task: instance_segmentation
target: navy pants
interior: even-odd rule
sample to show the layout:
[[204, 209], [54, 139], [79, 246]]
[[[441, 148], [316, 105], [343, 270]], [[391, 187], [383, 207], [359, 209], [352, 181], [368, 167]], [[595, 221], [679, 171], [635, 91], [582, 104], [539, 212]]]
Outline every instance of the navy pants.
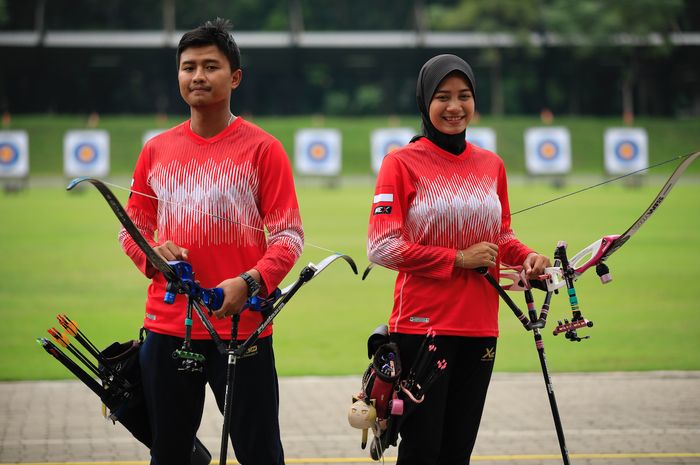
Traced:
[[[497, 338], [493, 337], [465, 337], [439, 336], [434, 340], [438, 350], [436, 360], [446, 359], [447, 363], [445, 371], [435, 382], [425, 396], [425, 400], [414, 408], [403, 421], [399, 429], [401, 438], [399, 445], [397, 465], [436, 465], [468, 464], [476, 439], [495, 359]], [[393, 334], [391, 339], [398, 343], [403, 371], [407, 375], [425, 336], [419, 335]]]
[[[211, 340], [192, 340], [192, 350], [206, 357], [204, 372], [196, 373], [179, 371], [180, 360], [172, 358], [173, 351], [182, 347], [182, 338], [150, 332], [140, 351], [140, 359], [143, 388], [153, 436], [151, 452], [151, 465], [188, 465], [195, 437], [201, 421], [205, 398], [205, 385], [209, 383], [220, 411], [224, 410], [227, 364], [227, 355], [220, 354]], [[271, 336], [259, 340], [237, 361], [234, 386], [230, 435], [237, 461], [244, 465], [283, 465], [284, 461], [278, 418], [279, 408], [279, 391]], [[211, 454], [218, 459], [218, 450]]]

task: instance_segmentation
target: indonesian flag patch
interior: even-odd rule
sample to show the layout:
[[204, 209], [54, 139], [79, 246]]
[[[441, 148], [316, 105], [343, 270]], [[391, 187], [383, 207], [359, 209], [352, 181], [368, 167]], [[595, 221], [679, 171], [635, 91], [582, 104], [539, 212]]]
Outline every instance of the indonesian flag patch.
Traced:
[[392, 203], [393, 201], [393, 194], [389, 193], [382, 193], [374, 196], [373, 204], [385, 202], [388, 203]]

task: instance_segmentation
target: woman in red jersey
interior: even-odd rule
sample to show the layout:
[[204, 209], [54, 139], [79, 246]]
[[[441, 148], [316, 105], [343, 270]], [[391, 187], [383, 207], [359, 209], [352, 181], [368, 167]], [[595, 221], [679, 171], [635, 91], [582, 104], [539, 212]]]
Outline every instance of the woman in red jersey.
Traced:
[[475, 80], [470, 65], [455, 55], [439, 55], [425, 63], [418, 76], [416, 97], [422, 120], [422, 133], [405, 146], [386, 155], [377, 179], [369, 226], [367, 248], [370, 261], [398, 271], [394, 294], [394, 305], [389, 321], [390, 336], [399, 346], [402, 365], [408, 371], [429, 328], [437, 333], [438, 359], [447, 359], [447, 368], [432, 386], [424, 401], [401, 424], [398, 464], [468, 464], [476, 438], [495, 358], [498, 329], [498, 294], [474, 268], [489, 267], [492, 274], [497, 273], [499, 263], [522, 265], [529, 277], [538, 277], [551, 262], [517, 240], [512, 231], [504, 163], [496, 154], [466, 142], [465, 133], [475, 111]]

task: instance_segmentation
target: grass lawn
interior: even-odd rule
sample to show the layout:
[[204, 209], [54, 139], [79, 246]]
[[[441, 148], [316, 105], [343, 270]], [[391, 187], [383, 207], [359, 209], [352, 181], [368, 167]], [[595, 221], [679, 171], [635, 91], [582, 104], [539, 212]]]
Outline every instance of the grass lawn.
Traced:
[[[46, 336], [46, 329], [56, 325], [55, 314], [67, 313], [98, 346], [135, 337], [142, 323], [145, 292], [148, 282], [121, 251], [117, 240], [118, 222], [95, 189], [71, 194], [59, 188], [37, 188], [12, 195], [0, 194], [0, 270], [0, 301], [3, 305], [4, 336], [0, 341], [0, 380], [71, 378], [69, 373], [34, 343], [36, 337]], [[700, 369], [700, 321], [695, 316], [694, 268], [700, 255], [700, 185], [687, 183], [677, 186], [657, 212], [627, 245], [608, 261], [615, 281], [603, 287], [592, 271], [576, 282], [583, 315], [595, 322], [595, 327], [580, 332], [592, 338], [575, 344], [550, 334], [552, 323], [571, 314], [564, 295], [554, 296], [549, 325], [543, 334], [551, 371], [576, 371]], [[389, 317], [395, 272], [376, 268], [364, 283], [339, 261], [299, 292], [274, 322], [278, 368], [281, 375], [318, 375], [360, 374], [367, 365], [365, 339], [374, 328]], [[617, 182], [513, 217], [514, 229], [523, 242], [550, 256], [558, 240], [567, 240], [571, 255], [606, 234], [620, 234], [642, 213], [662, 186], [654, 179], [637, 188], [627, 188]], [[366, 265], [365, 234], [373, 187], [369, 182], [365, 185], [345, 185], [341, 188], [299, 187], [299, 198], [308, 242], [301, 260], [284, 283], [291, 282], [306, 263], [319, 261], [329, 253], [325, 249], [341, 251], [355, 258], [361, 273]], [[505, 305], [501, 305], [501, 335], [496, 365], [498, 371], [538, 371], [539, 367], [531, 334], [526, 333]], [[572, 185], [560, 190], [535, 182], [509, 188], [513, 212], [577, 188]], [[512, 295], [518, 304], [525, 305], [520, 294]], [[125, 202], [127, 193], [117, 190], [117, 195]], [[668, 174], [672, 169], [669, 165], [658, 174]]]

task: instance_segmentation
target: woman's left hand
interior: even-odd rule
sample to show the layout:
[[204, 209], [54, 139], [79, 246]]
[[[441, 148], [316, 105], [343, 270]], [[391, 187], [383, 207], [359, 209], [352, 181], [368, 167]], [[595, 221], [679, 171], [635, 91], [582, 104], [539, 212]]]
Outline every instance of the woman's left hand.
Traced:
[[548, 257], [533, 252], [529, 254], [526, 258], [523, 263], [523, 268], [528, 279], [538, 279], [540, 275], [544, 273], [545, 268], [551, 266], [551, 263]]

